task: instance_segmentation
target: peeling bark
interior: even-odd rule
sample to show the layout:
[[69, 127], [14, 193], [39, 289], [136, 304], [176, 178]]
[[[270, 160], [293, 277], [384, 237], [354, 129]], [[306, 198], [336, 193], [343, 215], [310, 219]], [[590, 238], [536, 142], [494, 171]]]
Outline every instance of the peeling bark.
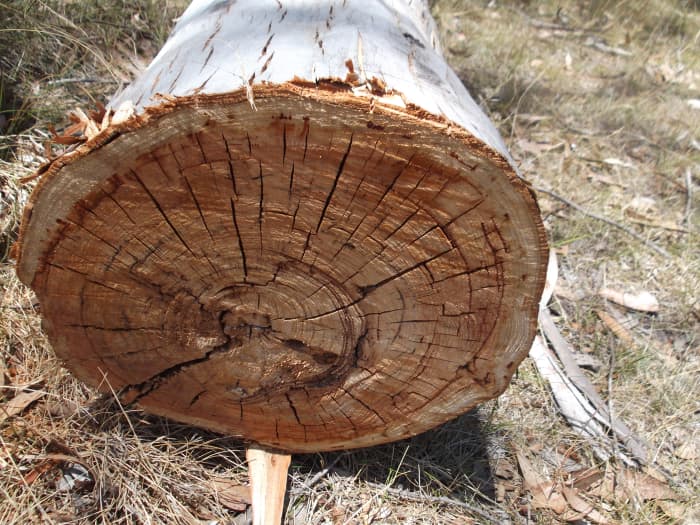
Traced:
[[157, 413], [287, 451], [313, 451], [360, 447], [400, 439], [427, 430], [502, 392], [532, 344], [547, 258], [546, 242], [536, 203], [514, 168], [499, 136], [441, 57], [432, 19], [421, 1], [280, 2], [195, 0], [180, 20], [171, 37], [144, 75], [111, 102], [120, 109], [95, 137], [54, 161], [43, 175], [26, 210], [17, 251], [19, 277], [37, 291], [51, 344], [70, 370], [88, 383], [105, 388], [104, 377], [125, 401]]

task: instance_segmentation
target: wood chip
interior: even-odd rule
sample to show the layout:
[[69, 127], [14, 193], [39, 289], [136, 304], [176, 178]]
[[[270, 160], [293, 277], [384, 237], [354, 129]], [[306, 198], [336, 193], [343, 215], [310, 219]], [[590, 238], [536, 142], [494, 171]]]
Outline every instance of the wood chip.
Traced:
[[31, 404], [44, 396], [46, 392], [39, 390], [20, 393], [10, 400], [0, 405], [0, 423], [4, 422], [5, 420], [22, 412]]
[[655, 296], [649, 292], [643, 291], [636, 294], [622, 292], [608, 288], [604, 288], [599, 291], [600, 296], [617, 304], [633, 310], [652, 313], [658, 312], [659, 308], [659, 303]]
[[597, 310], [596, 313], [601, 320], [615, 336], [628, 346], [634, 346], [635, 342], [634, 338], [630, 332], [619, 322], [612, 316], [606, 312], [601, 310]]

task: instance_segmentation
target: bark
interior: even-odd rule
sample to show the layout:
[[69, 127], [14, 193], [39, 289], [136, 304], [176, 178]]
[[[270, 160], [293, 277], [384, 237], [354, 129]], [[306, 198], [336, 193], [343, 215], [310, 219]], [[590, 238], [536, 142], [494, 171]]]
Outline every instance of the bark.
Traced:
[[285, 451], [312, 451], [360, 447], [399, 439], [427, 430], [502, 392], [532, 344], [547, 260], [546, 243], [537, 205], [515, 169], [498, 134], [440, 55], [433, 21], [423, 3], [407, 0], [348, 0], [344, 2], [195, 0], [180, 20], [171, 37], [147, 71], [111, 103], [118, 113], [104, 119], [96, 136], [53, 162], [43, 175], [25, 212], [17, 253], [19, 277], [37, 291], [51, 344], [70, 370], [90, 384], [120, 390], [124, 402], [135, 403], [152, 412], [235, 435]]

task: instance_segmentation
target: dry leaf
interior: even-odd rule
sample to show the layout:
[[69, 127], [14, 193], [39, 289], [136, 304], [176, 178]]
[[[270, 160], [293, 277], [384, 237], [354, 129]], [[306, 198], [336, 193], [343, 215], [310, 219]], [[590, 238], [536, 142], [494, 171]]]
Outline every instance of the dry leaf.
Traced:
[[544, 153], [560, 148], [565, 147], [565, 142], [558, 142], [554, 144], [547, 142], [534, 142], [523, 138], [516, 140], [516, 144], [522, 152], [531, 154], [536, 157]]
[[52, 469], [56, 464], [56, 462], [52, 460], [45, 460], [35, 467], [25, 475], [23, 477], [23, 481], [26, 485], [30, 485], [34, 483], [39, 477]]
[[599, 291], [599, 295], [608, 300], [625, 307], [631, 309], [644, 312], [658, 312], [659, 308], [658, 300], [651, 293], [644, 291], [637, 294], [625, 293], [607, 288], [604, 288]]
[[607, 472], [603, 481], [595, 490], [591, 491], [592, 494], [599, 496], [609, 501], [616, 501], [624, 503], [630, 500], [636, 499], [643, 500], [674, 500], [678, 499], [678, 495], [665, 483], [656, 479], [650, 475], [629, 469], [621, 469], [616, 473], [612, 470]]
[[345, 518], [346, 512], [345, 508], [339, 507], [340, 506], [335, 506], [331, 509], [330, 514], [333, 525], [340, 525], [345, 522]]
[[565, 55], [564, 66], [566, 70], [571, 70], [573, 61], [571, 54], [567, 51]]
[[562, 491], [566, 500], [573, 509], [580, 514], [573, 519], [567, 518], [568, 521], [578, 521], [584, 518], [595, 523], [604, 525], [609, 523], [608, 519], [595, 509], [593, 505], [584, 500], [578, 495], [578, 491], [572, 488], [562, 487]]
[[678, 499], [678, 495], [666, 484], [647, 474], [627, 469], [623, 471], [624, 484], [626, 489], [630, 495], [635, 495], [644, 500], [673, 500]]
[[595, 468], [587, 468], [574, 472], [570, 472], [571, 486], [579, 490], [585, 490], [595, 483], [603, 479], [604, 473]]
[[568, 506], [563, 496], [554, 490], [553, 484], [544, 478], [534, 469], [529, 461], [522, 453], [516, 451], [516, 455], [524, 481], [525, 488], [529, 491], [532, 496], [532, 504], [533, 508], [547, 509], [551, 510], [557, 514], [561, 514], [567, 510]]
[[0, 423], [11, 417], [20, 413], [32, 403], [44, 396], [46, 392], [38, 390], [20, 393], [10, 400], [0, 405]]
[[60, 469], [60, 475], [54, 476], [55, 488], [60, 491], [88, 491], [93, 489], [96, 479], [84, 460], [70, 447], [58, 440], [52, 438], [46, 446], [48, 453], [35, 457], [42, 461], [24, 476], [24, 482], [31, 485], [42, 475], [57, 467]]
[[251, 502], [251, 491], [250, 486], [244, 486], [237, 482], [225, 478], [215, 477], [210, 480], [210, 486], [215, 493], [218, 500], [223, 506], [231, 510], [240, 512], [245, 511], [247, 507]]

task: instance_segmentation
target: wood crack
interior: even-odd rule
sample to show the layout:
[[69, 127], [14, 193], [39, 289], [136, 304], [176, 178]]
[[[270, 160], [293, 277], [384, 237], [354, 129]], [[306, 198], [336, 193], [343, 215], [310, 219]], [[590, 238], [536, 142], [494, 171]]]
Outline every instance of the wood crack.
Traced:
[[248, 273], [247, 268], [247, 264], [245, 251], [236, 216], [235, 204], [233, 198], [230, 198], [230, 204], [233, 224], [236, 232], [238, 245], [241, 257], [242, 264], [244, 275], [244, 281], [247, 280]]
[[316, 234], [318, 234], [321, 225], [325, 217], [325, 215], [337, 186], [344, 169], [346, 161], [350, 153], [353, 141], [353, 134], [351, 134], [347, 148], [341, 160], [332, 186], [327, 196], [322, 209], [321, 215], [315, 230]]
[[187, 243], [184, 238], [171, 221], [156, 198], [146, 186], [135, 171], [130, 170], [131, 173], [147, 194], [158, 211], [176, 236], [191, 255], [197, 257], [196, 255]]

